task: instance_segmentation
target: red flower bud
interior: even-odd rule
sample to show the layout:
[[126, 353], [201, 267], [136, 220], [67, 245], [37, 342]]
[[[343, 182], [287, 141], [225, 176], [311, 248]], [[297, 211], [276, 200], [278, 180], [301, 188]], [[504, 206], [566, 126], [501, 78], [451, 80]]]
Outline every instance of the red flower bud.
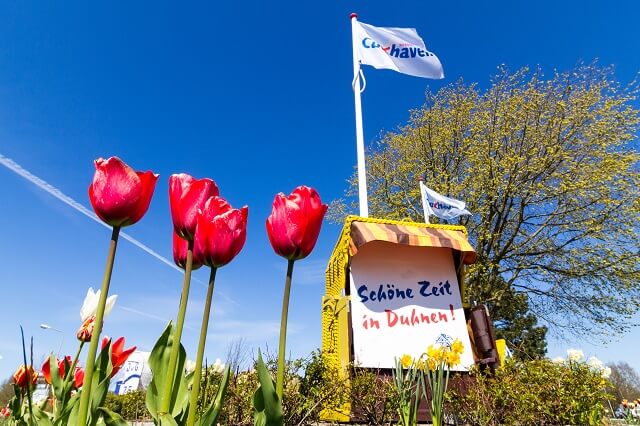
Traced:
[[221, 197], [215, 196], [208, 199], [204, 207], [198, 214], [195, 241], [196, 251], [201, 253], [203, 263], [212, 267], [221, 267], [230, 262], [242, 249], [246, 240], [246, 231], [248, 211], [247, 205], [240, 209], [234, 209]]
[[18, 369], [13, 376], [13, 382], [17, 385], [22, 388], [26, 388], [29, 383], [34, 387], [37, 382], [38, 374], [32, 366], [25, 367], [23, 364]]
[[[66, 358], [60, 359], [57, 360], [58, 370], [60, 378], [64, 378], [65, 374], [65, 360], [69, 367], [72, 363], [71, 357], [66, 355]], [[52, 384], [51, 378], [50, 365], [50, 358], [47, 358], [43, 364], [41, 370], [46, 382], [49, 384]]]
[[322, 204], [320, 197], [315, 189], [304, 186], [299, 186], [287, 197], [281, 193], [276, 195], [273, 204], [271, 213], [266, 222], [266, 226], [269, 240], [276, 254], [291, 260], [301, 259], [309, 255], [315, 246], [327, 208], [327, 204]]
[[169, 196], [171, 213], [174, 226], [174, 231], [181, 237], [187, 240], [193, 240], [195, 232], [197, 215], [199, 209], [203, 208], [206, 201], [211, 197], [219, 194], [218, 188], [213, 180], [207, 178], [198, 180], [187, 174], [175, 174], [170, 176], [169, 183]]
[[7, 418], [11, 416], [11, 411], [9, 407], [5, 407], [0, 410], [0, 417], [5, 418]]
[[[129, 356], [136, 350], [136, 345], [130, 348], [125, 350], [123, 349], [125, 341], [125, 337], [121, 337], [114, 342], [113, 343], [111, 349], [111, 361], [113, 369], [111, 375], [111, 377], [115, 376]], [[102, 341], [102, 349], [104, 349], [109, 343], [111, 339], [105, 336]]]
[[[180, 237], [173, 231], [173, 255], [174, 261], [179, 268], [185, 269], [186, 265], [188, 248], [188, 241]], [[192, 263], [192, 269], [195, 270], [202, 266], [202, 259], [201, 254], [195, 246], [194, 249]]]
[[77, 339], [86, 342], [90, 342], [92, 333], [93, 333], [95, 320], [95, 315], [91, 315], [85, 319], [80, 327], [77, 332]]
[[141, 219], [148, 209], [155, 187], [158, 176], [151, 171], [143, 172], [136, 172], [116, 156], [105, 160], [101, 158], [95, 160], [96, 171], [89, 189], [89, 197], [93, 208], [98, 217], [111, 226], [118, 226], [122, 227], [134, 224]]

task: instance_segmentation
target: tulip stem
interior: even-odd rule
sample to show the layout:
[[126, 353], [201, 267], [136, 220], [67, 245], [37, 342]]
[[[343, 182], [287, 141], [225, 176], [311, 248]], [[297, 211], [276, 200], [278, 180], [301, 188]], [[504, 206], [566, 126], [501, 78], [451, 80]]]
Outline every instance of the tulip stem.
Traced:
[[94, 369], [95, 359], [102, 329], [105, 308], [114, 262], [120, 228], [119, 226], [114, 226], [110, 243], [105, 270], [101, 287], [101, 291], [97, 309], [93, 332], [92, 332], [85, 368], [85, 374], [80, 399], [77, 424], [83, 426], [87, 424], [87, 414], [91, 393], [91, 386]]
[[194, 373], [194, 378], [191, 392], [188, 416], [187, 426], [193, 426], [195, 422], [198, 398], [200, 387], [203, 360], [207, 334], [213, 291], [217, 267], [211, 267], [209, 282], [203, 315], [199, 341], [195, 368]]
[[[66, 372], [66, 377], [64, 378], [63, 389], [67, 389], [66, 388], [70, 380], [74, 380], [75, 370], [78, 361], [85, 342], [81, 340], [78, 349], [70, 367], [68, 372]], [[63, 398], [60, 402], [60, 406], [61, 408], [65, 406], [67, 393], [63, 393]], [[54, 408], [55, 410], [55, 405]]]
[[[176, 370], [179, 353], [182, 332], [184, 324], [190, 285], [193, 260], [194, 241], [189, 239], [183, 284], [176, 327], [172, 340], [170, 357], [160, 406], [159, 415], [163, 415], [169, 413], [173, 390], [173, 386], [176, 380]], [[181, 375], [185, 372], [179, 372]]]
[[286, 336], [288, 316], [288, 311], [291, 283], [294, 261], [290, 259], [288, 262], [283, 300], [280, 332], [278, 356], [278, 365], [276, 381], [276, 392], [281, 402], [282, 401], [284, 384], [285, 363], [286, 345]]

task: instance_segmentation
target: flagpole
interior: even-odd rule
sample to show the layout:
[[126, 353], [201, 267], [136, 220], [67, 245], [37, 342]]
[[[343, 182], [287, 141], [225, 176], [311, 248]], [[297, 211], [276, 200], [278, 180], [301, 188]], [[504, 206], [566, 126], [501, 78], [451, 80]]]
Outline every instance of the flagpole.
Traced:
[[419, 187], [422, 201], [424, 214], [425, 222], [426, 224], [430, 224], [429, 217], [429, 211], [427, 205], [428, 201], [425, 196], [424, 189], [423, 191], [424, 182], [423, 178], [419, 178]]
[[354, 93], [356, 134], [357, 156], [357, 166], [359, 198], [359, 213], [361, 217], [368, 217], [368, 205], [366, 179], [366, 171], [364, 147], [363, 126], [362, 119], [361, 96], [360, 65], [358, 56], [357, 35], [357, 14], [353, 12], [350, 16], [352, 27], [353, 64], [354, 74], [352, 86]]

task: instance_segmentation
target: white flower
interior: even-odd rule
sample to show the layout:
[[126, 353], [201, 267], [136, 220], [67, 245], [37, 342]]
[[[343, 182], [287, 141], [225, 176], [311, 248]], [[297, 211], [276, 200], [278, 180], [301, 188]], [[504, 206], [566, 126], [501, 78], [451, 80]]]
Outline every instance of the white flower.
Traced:
[[[93, 288], [90, 287], [84, 300], [82, 307], [80, 311], [80, 316], [83, 322], [89, 317], [97, 314], [98, 303], [100, 298], [101, 290], [94, 292]], [[105, 308], [104, 315], [104, 319], [109, 314], [113, 307], [117, 298], [117, 295], [112, 295], [107, 298]]]
[[584, 358], [584, 354], [582, 350], [576, 349], [568, 349], [567, 352], [567, 359], [572, 362], [581, 362]]
[[217, 358], [212, 366], [214, 372], [218, 373], [222, 373], [223, 372], [225, 368], [225, 364], [221, 362], [222, 361], [218, 358]]
[[605, 367], [601, 372], [601, 376], [605, 379], [609, 379], [611, 375], [612, 371], [610, 367]]
[[192, 360], [188, 359], [187, 359], [185, 363], [185, 369], [187, 373], [193, 372], [195, 370], [196, 366], [196, 362]]
[[588, 366], [592, 368], [594, 370], [598, 371], [603, 370], [604, 366], [603, 362], [596, 357], [595, 356], [591, 356], [587, 362]]
[[551, 362], [552, 362], [556, 364], [564, 364], [565, 360], [563, 357], [558, 356], [558, 357], [552, 359]]

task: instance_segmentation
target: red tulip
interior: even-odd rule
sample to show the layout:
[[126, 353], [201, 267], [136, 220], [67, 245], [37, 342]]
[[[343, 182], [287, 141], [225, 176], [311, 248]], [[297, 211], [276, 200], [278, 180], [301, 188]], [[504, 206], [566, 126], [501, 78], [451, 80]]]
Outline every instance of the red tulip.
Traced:
[[77, 389], [81, 388], [83, 384], [84, 376], [84, 371], [81, 367], [77, 367], [75, 368], [74, 377], [74, 387]]
[[32, 387], [36, 385], [38, 377], [38, 374], [32, 366], [25, 367], [25, 365], [21, 365], [18, 369], [13, 376], [13, 382], [21, 388], [25, 388], [30, 382]]
[[[111, 361], [113, 369], [111, 375], [111, 377], [115, 376], [129, 356], [136, 350], [136, 345], [130, 348], [125, 350], [123, 349], [125, 341], [125, 337], [121, 337], [112, 343], [111, 352]], [[105, 336], [102, 341], [102, 350], [107, 346], [111, 339]]]
[[181, 237], [187, 240], [193, 240], [196, 226], [198, 210], [202, 209], [207, 200], [211, 197], [219, 194], [218, 188], [214, 181], [206, 178], [198, 180], [187, 174], [171, 174], [169, 181], [169, 194], [171, 214], [174, 226], [174, 231]]
[[275, 252], [279, 255], [291, 260], [301, 259], [309, 255], [315, 246], [327, 208], [327, 204], [322, 204], [320, 197], [315, 189], [304, 186], [299, 186], [287, 197], [281, 193], [276, 195], [273, 204], [271, 213], [266, 222], [267, 231], [270, 242]]
[[220, 197], [215, 196], [208, 199], [204, 207], [198, 214], [195, 238], [195, 247], [201, 254], [203, 263], [212, 267], [221, 267], [230, 262], [242, 249], [246, 240], [246, 231], [248, 211], [248, 207], [244, 206], [240, 209], [233, 209], [227, 201]]
[[77, 339], [84, 342], [90, 342], [91, 338], [94, 328], [96, 316], [94, 315], [89, 315], [83, 322], [77, 332]]
[[[188, 246], [188, 241], [180, 237], [173, 231], [173, 255], [174, 261], [179, 268], [185, 269], [186, 265]], [[202, 260], [201, 254], [198, 248], [194, 247], [192, 263], [192, 269], [195, 270], [201, 267], [203, 263]]]
[[[50, 358], [47, 358], [43, 364], [41, 370], [46, 382], [49, 384], [52, 384], [51, 378], [50, 365]], [[69, 367], [72, 363], [71, 357], [67, 356], [66, 358], [60, 359], [57, 360], [58, 370], [60, 378], [64, 378], [65, 374], [65, 359]]]
[[11, 416], [11, 410], [9, 407], [5, 407], [0, 410], [0, 417], [5, 418], [7, 418]]
[[94, 210], [98, 217], [111, 226], [123, 227], [134, 224], [141, 219], [148, 209], [155, 187], [158, 176], [151, 171], [143, 172], [136, 172], [116, 156], [105, 160], [101, 158], [95, 160], [96, 171], [89, 189], [89, 197]]

